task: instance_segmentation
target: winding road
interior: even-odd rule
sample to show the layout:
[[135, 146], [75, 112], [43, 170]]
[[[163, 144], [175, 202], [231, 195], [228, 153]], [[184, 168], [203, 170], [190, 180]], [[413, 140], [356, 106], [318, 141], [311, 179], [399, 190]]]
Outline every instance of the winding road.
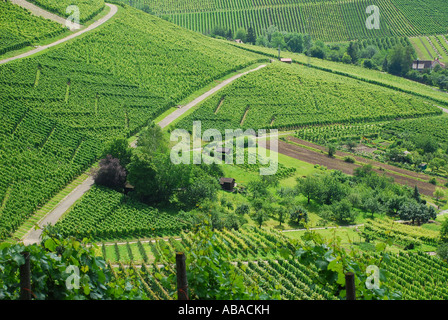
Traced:
[[[42, 219], [40, 220], [38, 224], [40, 228], [48, 224], [54, 225], [65, 212], [86, 192], [90, 189], [93, 184], [93, 178], [89, 177], [69, 194], [49, 213]], [[183, 107], [170, 114], [157, 124], [163, 128], [170, 124], [184, 114], [190, 109], [197, 105], [224, 87], [242, 76], [260, 69], [267, 65], [261, 65], [255, 68], [238, 74], [230, 78], [225, 80], [218, 85], [211, 89]], [[26, 245], [28, 245], [40, 242], [42, 230], [33, 228], [23, 237], [22, 242]], [[135, 147], [136, 140], [130, 145]]]
[[[41, 46], [37, 48], [16, 56], [1, 60], [0, 61], [0, 65], [16, 60], [31, 56], [37, 53], [58, 45], [65, 42], [75, 38], [100, 26], [109, 20], [117, 13], [118, 9], [116, 5], [106, 3], [107, 6], [111, 8], [108, 14], [92, 24], [85, 28], [79, 31], [64, 38], [51, 43], [50, 44]], [[15, 0], [16, 4], [22, 3], [26, 3], [32, 5], [26, 1], [20, 0]], [[54, 15], [49, 12], [46, 13], [49, 15]], [[44, 10], [38, 8], [42, 11], [46, 11]], [[62, 19], [61, 17], [58, 18]]]

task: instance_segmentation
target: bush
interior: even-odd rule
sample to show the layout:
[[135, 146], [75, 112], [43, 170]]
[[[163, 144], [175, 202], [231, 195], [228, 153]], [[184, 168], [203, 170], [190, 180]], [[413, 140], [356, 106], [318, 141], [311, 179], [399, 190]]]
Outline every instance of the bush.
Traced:
[[448, 243], [443, 243], [437, 248], [437, 252], [436, 250], [438, 256], [445, 261], [447, 261], [448, 259]]
[[354, 157], [350, 156], [346, 156], [345, 158], [344, 156], [344, 161], [348, 163], [355, 163], [356, 161]]

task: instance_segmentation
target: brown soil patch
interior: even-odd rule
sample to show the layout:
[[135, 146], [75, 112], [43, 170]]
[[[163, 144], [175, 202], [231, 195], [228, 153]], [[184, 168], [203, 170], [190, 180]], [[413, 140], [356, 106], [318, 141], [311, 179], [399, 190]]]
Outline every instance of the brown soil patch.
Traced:
[[[325, 147], [313, 144], [309, 142], [298, 139], [294, 137], [287, 137], [288, 140], [323, 151], [324, 153], [314, 151], [279, 140], [278, 143], [278, 152], [296, 159], [312, 164], [318, 164], [326, 167], [331, 170], [339, 170], [349, 175], [353, 175], [354, 169], [359, 167], [363, 164], [357, 163], [347, 163], [341, 159], [328, 157]], [[435, 186], [427, 182], [414, 179], [419, 178], [429, 180], [428, 176], [389, 165], [374, 161], [355, 156], [354, 158], [359, 162], [366, 163], [371, 163], [374, 168], [374, 171], [381, 175], [384, 174], [389, 177], [392, 177], [396, 183], [413, 187], [416, 185], [421, 193], [431, 197], [435, 189]], [[408, 178], [392, 172], [386, 172], [379, 169], [382, 168], [409, 176]], [[341, 156], [353, 155], [337, 150], [336, 155]], [[269, 149], [269, 141], [267, 141], [267, 146]]]

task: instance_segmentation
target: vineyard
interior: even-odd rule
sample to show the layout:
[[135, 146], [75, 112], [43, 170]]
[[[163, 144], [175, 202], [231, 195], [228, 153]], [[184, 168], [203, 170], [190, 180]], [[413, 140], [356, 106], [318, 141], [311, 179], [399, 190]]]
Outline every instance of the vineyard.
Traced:
[[176, 218], [165, 213], [160, 212], [156, 209], [147, 206], [137, 201], [127, 197], [123, 194], [100, 186], [94, 186], [69, 212], [66, 216], [55, 225], [58, 231], [64, 236], [72, 235], [80, 238], [87, 237], [91, 237], [96, 240], [103, 240], [133, 237], [133, 238], [149, 236], [165, 236], [179, 234], [182, 229], [188, 228], [188, 224], [183, 222]]
[[90, 20], [102, 11], [105, 5], [103, 0], [39, 0], [34, 0], [33, 2], [38, 6], [46, 10], [54, 13], [62, 17], [69, 17], [74, 12], [67, 12], [67, 8], [72, 5], [76, 5], [79, 9], [79, 22], [83, 23]]
[[[212, 39], [180, 28], [132, 8], [119, 10], [111, 22], [75, 41], [36, 57], [11, 62], [0, 66], [0, 96], [2, 117], [4, 124], [1, 129], [1, 177], [0, 198], [1, 204], [0, 239], [4, 239], [17, 229], [22, 222], [78, 175], [86, 170], [97, 158], [104, 142], [115, 137], [128, 137], [134, 134], [151, 120], [186, 96], [226, 74], [256, 62], [260, 59], [259, 55], [244, 52], [230, 45], [222, 46]], [[127, 33], [123, 29], [132, 30], [132, 37]]]
[[[297, 54], [289, 52], [281, 52], [281, 58], [291, 58], [296, 63], [308, 66], [315, 69], [357, 80], [402, 92], [431, 100], [439, 105], [448, 106], [448, 98], [446, 92], [435, 90], [431, 87], [402, 77], [398, 77], [388, 73], [368, 69], [357, 66], [309, 57], [303, 54]], [[265, 47], [234, 43], [234, 45], [245, 50], [267, 56], [271, 58], [278, 58], [278, 50]]]
[[[336, 299], [325, 289], [316, 284], [316, 269], [306, 267], [294, 258], [284, 259], [278, 252], [278, 248], [283, 246], [293, 251], [297, 243], [293, 243], [279, 232], [272, 229], [251, 227], [245, 227], [237, 231], [235, 230], [214, 231], [217, 241], [222, 248], [230, 253], [231, 259], [237, 267], [238, 272], [243, 275], [248, 284], [257, 283], [262, 291], [272, 290], [275, 286], [279, 286], [281, 299], [290, 300], [305, 300]], [[172, 238], [145, 243], [117, 245], [117, 243], [100, 246], [101, 250], [98, 254], [103, 256], [111, 266], [118, 267], [119, 272], [134, 272], [140, 275], [143, 289], [153, 299], [172, 299], [176, 286], [165, 286], [157, 274], [165, 276], [175, 272], [173, 266], [175, 254], [180, 251], [186, 252], [188, 260], [189, 247], [193, 245], [190, 233], [182, 232], [181, 237], [177, 239]], [[446, 300], [448, 296], [447, 283], [448, 265], [438, 258], [421, 252], [402, 252], [396, 255], [390, 253], [388, 260], [383, 262], [382, 267], [388, 271], [396, 289], [402, 293], [402, 298], [406, 300]], [[365, 252], [364, 259], [378, 258], [377, 253]], [[154, 263], [154, 256], [162, 257], [160, 261]]]
[[356, 140], [358, 141], [363, 138], [380, 137], [385, 134], [391, 134], [396, 136], [400, 133], [405, 133], [414, 137], [423, 136], [430, 136], [438, 142], [443, 145], [448, 143], [448, 117], [444, 116], [423, 117], [412, 119], [404, 119], [391, 121], [367, 123], [363, 124], [342, 124], [303, 128], [296, 131], [297, 137], [320, 144], [325, 144], [329, 142]]
[[[204, 0], [200, 1], [182, 0], [171, 1], [155, 0], [119, 0], [142, 10], [150, 11], [159, 16], [167, 16], [175, 23], [186, 28], [203, 33], [210, 33], [214, 27], [218, 26], [235, 31], [239, 28], [247, 28], [252, 27], [258, 36], [265, 29], [271, 25], [277, 26], [280, 30], [288, 32], [308, 33], [317, 39], [330, 42], [369, 38], [397, 36], [407, 36], [423, 34], [438, 34], [446, 32], [448, 7], [443, 0], [410, 1], [402, 0], [376, 0], [372, 1], [360, 0], [343, 1], [339, 0], [328, 1], [308, 0], [293, 1], [289, 0], [272, 1], [226, 0]], [[380, 11], [380, 29], [374, 29], [370, 30], [366, 28], [366, 20], [370, 15], [365, 11], [371, 4], [378, 7]]]
[[[71, 129], [51, 119], [47, 119], [24, 103], [23, 99], [10, 99], [2, 95], [0, 99], [0, 113], [2, 120], [2, 125], [0, 129], [0, 166], [1, 170], [0, 181], [0, 197], [1, 201], [0, 214], [0, 239], [5, 239], [20, 226], [22, 222], [72, 180], [86, 170], [96, 158], [100, 151], [97, 141]], [[26, 86], [26, 84], [17, 84], [17, 87]]]
[[[0, 55], [10, 51], [21, 49], [21, 48], [32, 45], [38, 41], [53, 37], [68, 30], [59, 24], [43, 18], [33, 15], [27, 10], [17, 5], [8, 2], [0, 1]], [[17, 28], [18, 21], [20, 24], [20, 28]]]
[[202, 128], [215, 128], [219, 130], [242, 127], [255, 129], [264, 128], [292, 129], [307, 125], [316, 125], [338, 123], [350, 123], [391, 120], [399, 117], [404, 118], [440, 114], [441, 110], [433, 106], [423, 99], [403, 93], [398, 93], [388, 89], [352, 80], [342, 76], [331, 74], [303, 66], [273, 63], [260, 71], [246, 76], [239, 79], [216, 95], [203, 103], [200, 108], [179, 123], [179, 128], [190, 129], [192, 121], [202, 121]]
[[384, 241], [391, 239], [396, 244], [404, 246], [419, 246], [423, 244], [437, 246], [439, 233], [435, 231], [429, 230], [394, 222], [391, 220], [368, 220], [364, 226], [363, 234], [365, 238], [374, 239], [379, 239]]

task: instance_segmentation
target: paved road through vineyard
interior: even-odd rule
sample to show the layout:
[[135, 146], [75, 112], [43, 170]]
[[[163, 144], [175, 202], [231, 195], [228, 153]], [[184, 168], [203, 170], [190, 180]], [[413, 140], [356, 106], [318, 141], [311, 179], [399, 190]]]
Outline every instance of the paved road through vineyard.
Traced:
[[95, 22], [89, 26], [81, 30], [62, 39], [56, 41], [50, 44], [42, 46], [24, 53], [16, 56], [1, 60], [0, 61], [0, 65], [11, 61], [27, 57], [42, 51], [60, 44], [77, 37], [96, 28], [111, 19], [116, 13], [118, 9], [115, 5], [106, 3], [107, 6], [110, 7], [110, 11], [107, 15]]
[[[90, 189], [93, 184], [93, 180], [90, 176], [80, 185], [59, 203], [54, 210], [53, 210], [42, 219], [38, 224], [41, 227], [49, 224], [54, 225], [63, 214], [86, 192]], [[248, 73], [256, 71], [266, 66], [267, 65], [261, 65], [255, 68], [238, 74], [222, 82], [218, 85], [205, 93], [180, 109], [172, 113], [158, 123], [163, 128], [171, 123], [191, 108], [195, 106], [231, 82]], [[22, 241], [26, 246], [40, 241], [41, 229], [37, 229], [32, 228], [24, 237]], [[135, 142], [131, 145], [135, 147]]]

